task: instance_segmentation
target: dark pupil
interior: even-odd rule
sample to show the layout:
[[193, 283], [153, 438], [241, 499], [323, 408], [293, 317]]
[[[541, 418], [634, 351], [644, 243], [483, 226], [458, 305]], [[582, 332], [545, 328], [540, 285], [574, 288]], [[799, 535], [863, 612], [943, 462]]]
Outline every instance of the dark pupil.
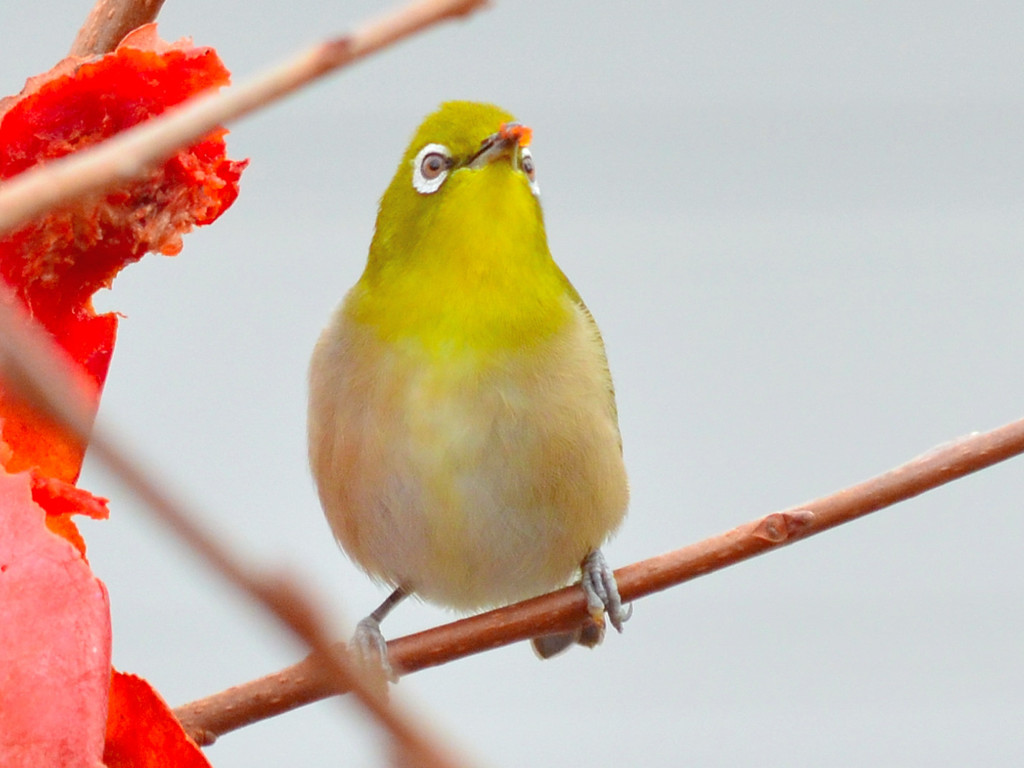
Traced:
[[424, 158], [422, 171], [424, 176], [428, 178], [435, 178], [443, 169], [445, 164], [443, 158], [438, 154], [431, 154]]
[[529, 177], [533, 177], [535, 171], [533, 161], [531, 157], [524, 157], [522, 163], [523, 169]]

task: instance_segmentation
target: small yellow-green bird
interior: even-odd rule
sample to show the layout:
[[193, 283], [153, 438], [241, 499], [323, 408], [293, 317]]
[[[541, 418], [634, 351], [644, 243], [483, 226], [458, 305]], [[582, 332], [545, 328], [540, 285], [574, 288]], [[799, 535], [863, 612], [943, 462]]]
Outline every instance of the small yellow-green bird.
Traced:
[[[390, 674], [380, 620], [409, 593], [455, 609], [471, 611], [516, 601], [565, 585], [579, 569], [596, 630], [587, 644], [599, 642], [604, 612], [619, 631], [626, 617], [612, 573], [598, 549], [626, 514], [628, 491], [612, 384], [600, 331], [579, 295], [553, 260], [548, 248], [528, 128], [494, 105], [453, 100], [426, 118], [418, 129], [382, 199], [366, 268], [319, 338], [311, 361], [308, 424], [310, 462], [326, 517], [345, 552], [371, 576], [395, 588], [393, 594], [358, 626], [353, 645], [362, 655], [377, 654]], [[534, 640], [538, 653], [547, 657], [580, 637], [556, 636]]]

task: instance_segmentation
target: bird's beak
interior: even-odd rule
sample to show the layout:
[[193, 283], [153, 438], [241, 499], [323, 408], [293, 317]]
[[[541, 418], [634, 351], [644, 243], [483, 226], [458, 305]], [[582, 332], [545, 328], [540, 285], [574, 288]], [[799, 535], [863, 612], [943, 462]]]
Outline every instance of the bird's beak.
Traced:
[[517, 147], [527, 147], [532, 139], [532, 129], [519, 123], [511, 122], [501, 124], [498, 132], [489, 136], [481, 142], [480, 149], [465, 163], [469, 168], [478, 169], [502, 157], [511, 158], [513, 166], [518, 166], [518, 156]]

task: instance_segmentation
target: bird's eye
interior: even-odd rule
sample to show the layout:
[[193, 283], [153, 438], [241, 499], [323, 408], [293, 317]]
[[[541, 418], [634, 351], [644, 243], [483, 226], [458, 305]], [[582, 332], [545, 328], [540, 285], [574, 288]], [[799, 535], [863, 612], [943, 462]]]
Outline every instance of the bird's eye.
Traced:
[[539, 195], [539, 185], [537, 185], [535, 163], [531, 151], [527, 148], [521, 149], [521, 167], [530, 183], [531, 189], [535, 195]]
[[446, 168], [446, 158], [439, 153], [430, 153], [424, 157], [420, 165], [420, 173], [424, 179], [431, 181], [438, 177]]
[[449, 150], [441, 144], [428, 144], [420, 150], [413, 162], [413, 186], [420, 194], [431, 194], [439, 189], [446, 178], [453, 163]]

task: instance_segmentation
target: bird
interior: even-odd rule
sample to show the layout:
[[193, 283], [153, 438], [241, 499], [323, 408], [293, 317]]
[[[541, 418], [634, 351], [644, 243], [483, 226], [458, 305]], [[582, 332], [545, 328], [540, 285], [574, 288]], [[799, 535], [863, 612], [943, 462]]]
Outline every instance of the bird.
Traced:
[[363, 659], [375, 658], [394, 681], [380, 622], [408, 595], [459, 611], [472, 612], [514, 602], [566, 585], [579, 573], [592, 620], [578, 631], [534, 638], [534, 650], [545, 659], [575, 642], [595, 646], [604, 636], [604, 614], [619, 632], [628, 615], [601, 547], [626, 516], [629, 494], [613, 386], [602, 336], [589, 310], [550, 254], [531, 147], [532, 130], [495, 104], [449, 100], [422, 120], [381, 199], [364, 272], [337, 308], [316, 343], [309, 368], [308, 447], [310, 466], [324, 512], [340, 548], [372, 578], [393, 588], [387, 600], [358, 624], [352, 646]]

